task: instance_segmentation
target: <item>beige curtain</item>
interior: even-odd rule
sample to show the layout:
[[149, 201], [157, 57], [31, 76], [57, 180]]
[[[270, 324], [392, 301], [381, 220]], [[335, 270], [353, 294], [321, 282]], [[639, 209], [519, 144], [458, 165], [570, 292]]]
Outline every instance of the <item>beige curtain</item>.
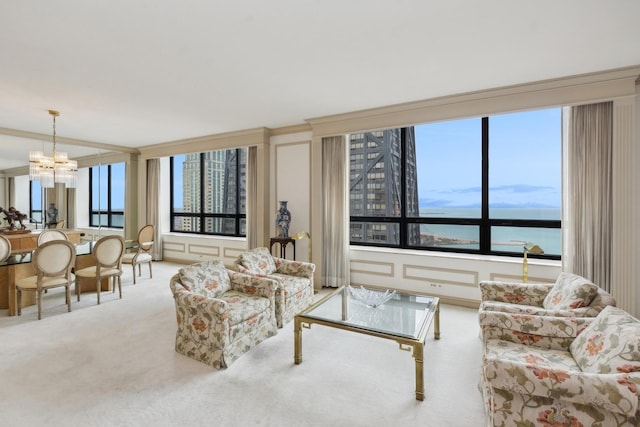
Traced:
[[348, 159], [347, 142], [345, 136], [335, 136], [322, 139], [323, 212], [322, 279], [323, 286], [330, 287], [348, 286], [350, 280], [349, 249], [349, 232], [348, 175]]
[[76, 188], [67, 188], [67, 222], [64, 228], [75, 229], [76, 227]]
[[601, 103], [572, 107], [569, 128], [569, 138], [566, 151], [567, 159], [566, 187], [565, 226], [567, 230], [564, 243], [564, 270], [586, 277], [607, 291], [611, 293], [612, 227], [612, 168], [613, 146], [613, 102]]
[[246, 236], [248, 249], [254, 249], [257, 245], [257, 224], [258, 220], [257, 215], [258, 210], [257, 207], [257, 147], [253, 146], [248, 148], [247, 156], [246, 199]]
[[160, 184], [160, 159], [147, 159], [147, 171], [146, 192], [147, 196], [146, 203], [146, 224], [150, 224], [154, 225], [154, 243], [152, 249], [152, 256], [154, 260], [159, 261], [163, 259], [163, 251], [160, 226], [159, 198]]

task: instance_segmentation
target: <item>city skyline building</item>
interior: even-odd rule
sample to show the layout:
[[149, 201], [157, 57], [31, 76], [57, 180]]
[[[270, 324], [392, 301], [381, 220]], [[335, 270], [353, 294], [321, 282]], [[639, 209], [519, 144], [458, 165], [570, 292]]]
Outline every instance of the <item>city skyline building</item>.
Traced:
[[[398, 244], [400, 240], [400, 224], [394, 223], [377, 222], [376, 218], [402, 217], [402, 209], [406, 209], [405, 216], [419, 217], [419, 204], [417, 182], [417, 170], [414, 127], [408, 127], [350, 134], [350, 214], [352, 218], [361, 217], [362, 222], [351, 221], [350, 238], [351, 242], [361, 242], [387, 244]], [[420, 237], [418, 227], [408, 227], [407, 241], [420, 242]], [[402, 172], [405, 167], [404, 182]]]

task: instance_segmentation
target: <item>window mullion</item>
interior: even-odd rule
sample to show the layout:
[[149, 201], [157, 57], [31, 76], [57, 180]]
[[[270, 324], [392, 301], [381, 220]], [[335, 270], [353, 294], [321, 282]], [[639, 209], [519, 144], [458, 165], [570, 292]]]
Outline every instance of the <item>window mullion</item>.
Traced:
[[481, 148], [482, 154], [482, 171], [481, 212], [480, 241], [480, 252], [486, 254], [490, 252], [491, 248], [491, 229], [489, 215], [489, 121], [488, 117], [483, 117], [481, 122], [482, 124], [482, 150]]

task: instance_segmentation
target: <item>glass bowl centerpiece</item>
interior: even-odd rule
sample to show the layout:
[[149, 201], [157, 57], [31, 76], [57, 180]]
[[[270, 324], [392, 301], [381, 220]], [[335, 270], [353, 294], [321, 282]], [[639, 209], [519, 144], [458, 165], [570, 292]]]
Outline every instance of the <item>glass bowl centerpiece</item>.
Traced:
[[358, 301], [369, 307], [375, 308], [382, 305], [388, 301], [393, 298], [396, 292], [395, 290], [391, 291], [387, 289], [386, 291], [380, 291], [368, 289], [361, 286], [359, 288], [348, 285], [349, 292], [352, 297]]

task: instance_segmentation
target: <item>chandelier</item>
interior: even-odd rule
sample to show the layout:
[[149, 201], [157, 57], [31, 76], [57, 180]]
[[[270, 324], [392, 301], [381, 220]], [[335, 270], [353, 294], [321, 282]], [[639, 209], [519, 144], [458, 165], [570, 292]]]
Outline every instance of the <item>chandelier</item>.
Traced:
[[77, 161], [69, 160], [66, 152], [56, 152], [56, 117], [60, 115], [59, 111], [49, 110], [49, 114], [53, 117], [53, 152], [51, 157], [45, 156], [42, 151], [31, 151], [29, 155], [29, 179], [32, 181], [40, 181], [42, 188], [53, 188], [56, 183], [60, 183], [69, 188], [75, 188], [76, 186], [78, 168]]

